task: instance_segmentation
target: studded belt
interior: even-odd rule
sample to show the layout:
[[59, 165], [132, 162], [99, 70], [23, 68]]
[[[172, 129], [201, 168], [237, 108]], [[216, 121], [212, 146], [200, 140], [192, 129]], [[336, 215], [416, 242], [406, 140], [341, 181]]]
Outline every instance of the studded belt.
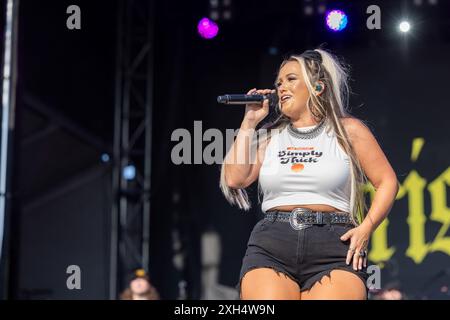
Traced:
[[282, 222], [290, 222], [292, 226], [310, 225], [333, 224], [353, 224], [352, 220], [349, 213], [343, 212], [327, 212], [313, 211], [309, 209], [303, 208], [296, 208], [290, 212], [282, 211], [270, 211], [266, 213], [264, 218], [272, 221], [276, 220]]

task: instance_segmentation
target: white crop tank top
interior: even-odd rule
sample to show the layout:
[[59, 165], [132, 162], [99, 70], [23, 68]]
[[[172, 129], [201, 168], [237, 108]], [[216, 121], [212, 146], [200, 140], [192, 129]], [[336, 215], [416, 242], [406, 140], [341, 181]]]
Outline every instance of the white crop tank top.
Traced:
[[274, 207], [284, 205], [295, 205], [318, 204], [330, 205], [344, 212], [350, 212], [351, 187], [350, 158], [343, 150], [339, 144], [332, 128], [325, 121], [315, 133], [305, 136], [303, 133], [301, 139], [296, 132], [310, 131], [314, 126], [301, 128], [287, 127], [277, 133], [272, 134], [270, 141], [265, 150], [265, 156], [259, 174], [259, 181], [263, 194], [262, 211], [265, 212]]

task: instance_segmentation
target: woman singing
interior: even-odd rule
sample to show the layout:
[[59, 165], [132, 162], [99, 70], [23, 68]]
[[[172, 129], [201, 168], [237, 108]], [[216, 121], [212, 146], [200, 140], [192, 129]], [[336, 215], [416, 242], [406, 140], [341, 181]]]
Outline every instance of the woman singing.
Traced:
[[[250, 236], [237, 285], [241, 299], [367, 299], [367, 247], [370, 236], [391, 210], [398, 188], [398, 182], [394, 171], [370, 130], [359, 120], [350, 116], [346, 110], [349, 92], [346, 68], [330, 53], [320, 49], [306, 51], [300, 55], [293, 55], [281, 64], [276, 82], [276, 92], [279, 98], [277, 119], [256, 131], [256, 127], [269, 113], [268, 99], [261, 104], [250, 104], [246, 106], [244, 118], [237, 136], [222, 165], [220, 187], [230, 203], [238, 205], [241, 209], [248, 210], [250, 205], [245, 189], [258, 179], [258, 188], [263, 196], [261, 207], [265, 217], [255, 225]], [[377, 191], [368, 211], [365, 206], [363, 187], [368, 179]], [[261, 90], [251, 89], [248, 94], [272, 94], [275, 90]], [[251, 152], [251, 146], [257, 146], [256, 152]]]

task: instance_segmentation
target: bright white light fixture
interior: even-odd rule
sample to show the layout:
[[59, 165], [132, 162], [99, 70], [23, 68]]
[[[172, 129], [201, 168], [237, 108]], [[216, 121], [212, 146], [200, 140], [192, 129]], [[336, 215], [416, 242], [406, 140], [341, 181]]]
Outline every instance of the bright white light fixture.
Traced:
[[399, 27], [400, 31], [405, 33], [409, 31], [410, 31], [411, 25], [410, 27], [410, 23], [406, 21], [402, 21], [399, 25]]

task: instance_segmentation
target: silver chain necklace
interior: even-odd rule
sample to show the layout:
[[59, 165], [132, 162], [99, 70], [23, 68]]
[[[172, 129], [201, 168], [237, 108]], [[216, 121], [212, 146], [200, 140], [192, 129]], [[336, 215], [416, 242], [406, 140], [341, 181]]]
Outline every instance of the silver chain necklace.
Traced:
[[313, 128], [305, 131], [300, 131], [293, 127], [292, 123], [289, 123], [288, 127], [287, 128], [289, 134], [294, 137], [300, 139], [312, 139], [316, 137], [323, 131], [325, 122], [324, 118], [320, 123]]

